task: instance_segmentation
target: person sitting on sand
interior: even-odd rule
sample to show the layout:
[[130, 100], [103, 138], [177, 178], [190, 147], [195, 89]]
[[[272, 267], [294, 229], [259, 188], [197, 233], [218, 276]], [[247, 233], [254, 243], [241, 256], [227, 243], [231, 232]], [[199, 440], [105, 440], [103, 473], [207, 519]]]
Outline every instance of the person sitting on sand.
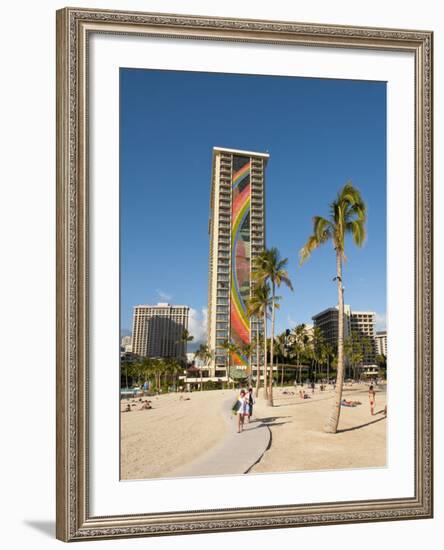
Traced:
[[131, 407], [129, 403], [128, 403], [126, 407], [127, 408], [122, 411], [123, 412], [131, 412]]
[[140, 409], [138, 410], [147, 410], [152, 409], [151, 402], [152, 401], [147, 400], [145, 401], [144, 401]]

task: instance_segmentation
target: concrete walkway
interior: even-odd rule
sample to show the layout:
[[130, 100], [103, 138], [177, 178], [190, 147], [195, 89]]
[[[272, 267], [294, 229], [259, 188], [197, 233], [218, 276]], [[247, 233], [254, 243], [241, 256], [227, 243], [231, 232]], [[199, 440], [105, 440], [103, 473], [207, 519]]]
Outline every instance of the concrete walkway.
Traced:
[[222, 415], [228, 425], [228, 432], [224, 439], [214, 447], [209, 450], [203, 455], [192, 462], [169, 473], [167, 477], [204, 476], [246, 474], [260, 459], [271, 443], [271, 432], [268, 426], [259, 419], [252, 420], [250, 424], [245, 424], [243, 433], [237, 433], [237, 418], [232, 413], [231, 408], [238, 393], [233, 393], [232, 397], [223, 402]]

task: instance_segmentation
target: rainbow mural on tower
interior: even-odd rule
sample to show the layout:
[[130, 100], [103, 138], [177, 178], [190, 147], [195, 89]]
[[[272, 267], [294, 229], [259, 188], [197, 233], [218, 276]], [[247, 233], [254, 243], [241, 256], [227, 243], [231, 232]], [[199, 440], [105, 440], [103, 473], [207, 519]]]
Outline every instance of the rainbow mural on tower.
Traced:
[[[231, 342], [239, 348], [250, 342], [250, 329], [246, 303], [250, 295], [250, 262], [251, 258], [250, 235], [250, 177], [251, 165], [250, 158], [236, 155], [233, 158], [232, 183], [231, 249], [231, 278], [230, 301], [230, 334]], [[232, 353], [232, 364], [237, 365], [248, 365], [248, 358], [241, 353]]]

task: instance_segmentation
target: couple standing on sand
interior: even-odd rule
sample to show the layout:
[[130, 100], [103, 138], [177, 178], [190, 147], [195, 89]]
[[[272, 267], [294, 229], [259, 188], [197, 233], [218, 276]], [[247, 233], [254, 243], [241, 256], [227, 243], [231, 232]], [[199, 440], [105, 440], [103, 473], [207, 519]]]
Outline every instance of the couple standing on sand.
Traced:
[[253, 411], [254, 400], [253, 393], [253, 389], [249, 388], [248, 392], [242, 389], [240, 392], [239, 396], [233, 407], [233, 411], [237, 416], [237, 432], [241, 433], [243, 430], [245, 418], [247, 418], [249, 424]]

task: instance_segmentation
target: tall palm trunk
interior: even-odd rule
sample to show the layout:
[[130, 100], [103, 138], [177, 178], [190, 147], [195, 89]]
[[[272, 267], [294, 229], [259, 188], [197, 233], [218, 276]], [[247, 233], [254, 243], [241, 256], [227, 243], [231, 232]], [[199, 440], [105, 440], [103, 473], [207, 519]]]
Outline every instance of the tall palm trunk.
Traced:
[[267, 375], [267, 322], [266, 311], [264, 314], [264, 399], [268, 399], [268, 394]]
[[259, 325], [257, 317], [256, 320], [256, 335], [257, 339], [256, 344], [256, 362], [257, 366], [256, 377], [256, 387], [255, 392], [256, 398], [258, 397], [260, 385], [260, 378], [261, 374], [260, 363], [260, 350], [259, 329]]
[[340, 251], [336, 250], [337, 277], [338, 297], [338, 354], [337, 375], [334, 399], [334, 403], [332, 407], [331, 414], [325, 427], [325, 432], [330, 433], [336, 433], [339, 421], [340, 409], [342, 397], [344, 374], [344, 302], [343, 295], [342, 272], [342, 260]]
[[272, 286], [272, 309], [271, 330], [270, 353], [270, 365], [269, 386], [267, 403], [269, 406], [273, 406], [273, 377], [274, 355], [274, 342], [275, 320], [275, 285], [273, 281]]

